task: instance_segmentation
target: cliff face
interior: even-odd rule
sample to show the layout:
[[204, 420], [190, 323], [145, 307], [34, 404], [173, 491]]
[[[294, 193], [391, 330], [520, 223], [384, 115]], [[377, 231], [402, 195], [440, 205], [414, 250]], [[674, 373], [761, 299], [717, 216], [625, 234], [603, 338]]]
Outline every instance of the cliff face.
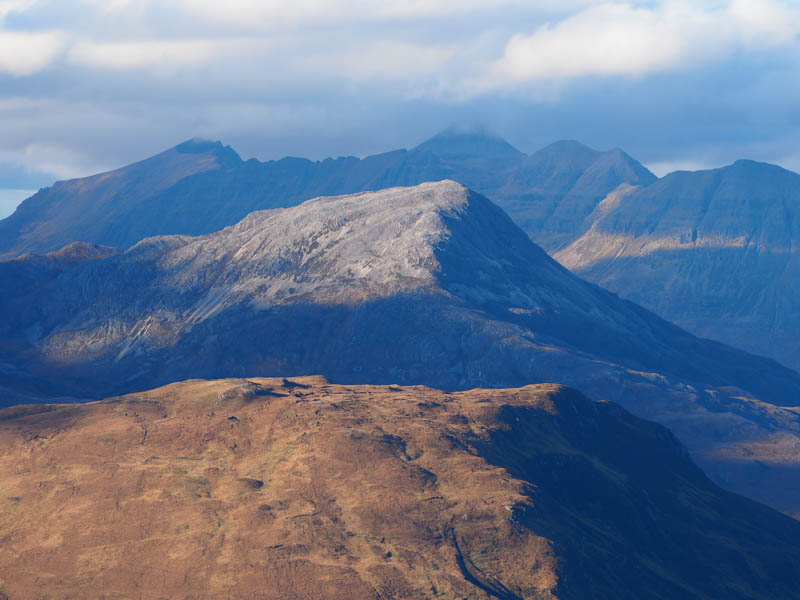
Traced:
[[[12, 295], [0, 321], [0, 335], [7, 343], [0, 360], [17, 373], [21, 387], [30, 384], [31, 398], [52, 394], [99, 398], [189, 378], [322, 373], [338, 383], [422, 383], [445, 389], [519, 386], [534, 382], [559, 382], [582, 389], [596, 398], [619, 401], [638, 414], [670, 425], [715, 478], [789, 511], [800, 505], [796, 487], [785, 483], [796, 475], [797, 457], [781, 450], [798, 439], [797, 403], [800, 396], [800, 375], [769, 361], [694, 337], [642, 309], [577, 278], [548, 257], [495, 204], [456, 183], [448, 182], [313, 200], [294, 208], [254, 213], [236, 225], [206, 237], [170, 236], [147, 239], [122, 254], [72, 267], [30, 294]], [[765, 462], [781, 469], [762, 469]]]
[[800, 368], [800, 345], [796, 344], [800, 327], [800, 221], [800, 175], [766, 164], [742, 160], [729, 167], [711, 171], [674, 173], [647, 187], [614, 197], [585, 234], [554, 257], [578, 274], [646, 307], [698, 335], [715, 339], [773, 358], [794, 369]]
[[745, 599], [800, 598], [800, 523], [763, 506], [722, 490], [707, 479], [665, 428], [634, 418], [616, 405], [590, 402], [578, 392], [553, 385], [448, 393], [422, 387], [332, 385], [320, 377], [183, 382], [147, 392], [84, 405], [20, 407], [0, 411], [1, 513], [0, 590], [10, 598], [93, 596], [300, 599], [452, 598]]

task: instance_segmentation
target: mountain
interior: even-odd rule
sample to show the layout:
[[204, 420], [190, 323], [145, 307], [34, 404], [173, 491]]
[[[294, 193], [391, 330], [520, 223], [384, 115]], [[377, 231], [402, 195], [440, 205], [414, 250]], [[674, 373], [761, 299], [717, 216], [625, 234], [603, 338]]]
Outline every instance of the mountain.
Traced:
[[0, 476], [2, 482], [0, 589], [8, 599], [37, 597], [327, 599], [426, 598], [502, 599], [545, 598], [743, 600], [800, 598], [800, 523], [762, 505], [720, 489], [701, 473], [668, 429], [633, 417], [615, 404], [591, 402], [576, 391], [552, 385], [447, 393], [423, 387], [331, 385], [319, 376], [291, 379], [194, 381], [101, 402], [77, 405], [15, 407], [0, 412]]
[[0, 257], [14, 257], [27, 252], [52, 252], [76, 240], [126, 249], [148, 236], [173, 234], [206, 235], [238, 222], [254, 210], [290, 207], [313, 197], [382, 189], [450, 178], [491, 197], [536, 241], [569, 268], [695, 333], [771, 357], [794, 369], [800, 369], [800, 349], [794, 340], [800, 329], [796, 222], [800, 176], [773, 166], [743, 160], [720, 170], [675, 173], [658, 180], [638, 162], [619, 149], [599, 153], [575, 141], [559, 141], [527, 157], [502, 139], [479, 130], [448, 129], [409, 151], [401, 150], [360, 159], [352, 157], [315, 161], [293, 157], [263, 163], [253, 159], [243, 162], [234, 151], [218, 142], [190, 141], [155, 157], [107, 174], [55, 184], [25, 201], [13, 215], [0, 222]]
[[800, 251], [800, 175], [772, 165], [750, 161], [739, 161], [728, 167], [708, 171], [672, 173], [649, 186], [624, 193], [608, 201], [585, 234], [554, 256], [578, 274], [646, 307], [694, 333], [769, 356], [790, 367], [800, 370]]
[[[524, 226], [527, 232], [550, 248], [555, 240], [562, 246], [582, 233], [581, 223], [594, 206], [621, 184], [641, 185], [655, 177], [622, 151], [597, 152], [573, 143], [556, 144], [529, 157], [500, 138], [479, 130], [449, 129], [410, 150], [398, 150], [361, 159], [350, 157], [317, 161], [291, 157], [263, 163], [254, 159], [242, 162], [234, 151], [218, 142], [191, 141], [135, 165], [101, 175], [55, 184], [25, 201], [12, 216], [0, 222], [0, 257], [12, 257], [27, 252], [50, 252], [76, 240], [126, 249], [148, 236], [175, 234], [202, 235], [230, 226], [256, 210], [288, 207], [318, 196], [344, 194], [451, 179], [491, 196]], [[558, 212], [554, 208], [563, 199]]]
[[553, 144], [527, 157], [498, 190], [489, 190], [490, 194], [538, 244], [551, 251], [562, 247], [586, 229], [587, 219], [603, 199], [621, 186], [647, 186], [657, 179], [654, 175], [634, 159], [619, 149], [603, 152], [595, 151], [575, 141], [562, 141]]
[[538, 382], [558, 382], [582, 389], [597, 399], [617, 400], [637, 414], [670, 425], [714, 478], [784, 510], [800, 510], [800, 492], [797, 454], [786, 450], [799, 441], [800, 375], [774, 362], [696, 338], [639, 307], [574, 276], [537, 247], [496, 205], [453, 181], [314, 200], [292, 208], [253, 213], [238, 224], [204, 237], [166, 236], [146, 239], [124, 253], [74, 266], [29, 294], [15, 297], [18, 309], [0, 314], [0, 335], [9, 350], [0, 360], [38, 381], [50, 381], [52, 394], [95, 399], [192, 378], [320, 373], [339, 383], [425, 384], [448, 390], [477, 387], [513, 387]]
[[486, 191], [495, 189], [521, 165], [526, 155], [501, 138], [478, 128], [450, 128], [425, 141], [410, 152], [410, 159], [415, 162], [421, 157], [429, 155], [434, 157], [443, 176], [439, 178], [452, 178], [472, 188]]
[[43, 189], [22, 203], [12, 215], [0, 221], [0, 259], [27, 253], [44, 253], [57, 250], [70, 243], [76, 241], [115, 246], [126, 230], [136, 229], [138, 224], [125, 220], [129, 214], [138, 210], [147, 211], [147, 201], [186, 177], [203, 172], [230, 168], [243, 164], [238, 155], [229, 147], [201, 140], [191, 140], [143, 161], [109, 172], [85, 178], [58, 182], [51, 187]]
[[100, 258], [105, 258], [119, 252], [116, 248], [77, 242], [73, 242], [60, 250], [42, 255], [38, 254], [28, 254], [12, 259], [0, 260], [0, 302], [19, 296], [21, 290], [32, 291], [47, 281], [54, 278], [63, 271], [71, 266]]
[[352, 157], [315, 161], [293, 157], [264, 163], [253, 159], [243, 162], [234, 151], [218, 142], [190, 141], [148, 160], [105, 174], [56, 184], [25, 201], [15, 214], [0, 222], [0, 257], [14, 257], [27, 252], [52, 252], [76, 240], [126, 249], [148, 236], [176, 234], [205, 235], [238, 222], [252, 211], [292, 206], [314, 197], [410, 185], [450, 178], [491, 197], [537, 242], [569, 268], [695, 333], [770, 357], [800, 370], [800, 349], [794, 340], [800, 330], [796, 224], [800, 176], [771, 165], [742, 160], [727, 168], [691, 173], [679, 171], [660, 180], [619, 148], [601, 153], [574, 141], [559, 141], [527, 157], [502, 139], [477, 129], [449, 129], [408, 151], [400, 150], [359, 159]]
[[[38, 289], [50, 282], [71, 266], [114, 255], [119, 251], [114, 248], [75, 242], [58, 251], [42, 255], [28, 254], [17, 258], [0, 261], [0, 311], [10, 319], [24, 311], [29, 297], [36, 295]], [[48, 400], [76, 401], [76, 397], [54, 393], [52, 384], [0, 358], [0, 407], [13, 403]], [[0, 357], [13, 356], [22, 350], [19, 344], [13, 339], [0, 336]]]

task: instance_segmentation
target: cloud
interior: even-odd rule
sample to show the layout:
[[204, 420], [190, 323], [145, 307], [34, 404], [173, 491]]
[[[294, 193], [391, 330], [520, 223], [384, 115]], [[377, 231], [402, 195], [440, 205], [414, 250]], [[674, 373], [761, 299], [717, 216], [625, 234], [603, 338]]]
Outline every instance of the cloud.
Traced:
[[0, 166], [5, 169], [14, 164], [17, 169], [28, 173], [34, 180], [40, 178], [43, 173], [52, 178], [61, 179], [68, 179], [85, 175], [96, 170], [97, 164], [90, 159], [83, 153], [62, 143], [50, 141], [32, 142], [20, 147], [0, 152]]
[[83, 175], [136, 160], [195, 135], [222, 139], [248, 156], [275, 158], [288, 154], [313, 156], [359, 154], [412, 145], [456, 121], [482, 122], [529, 152], [560, 138], [577, 138], [598, 148], [621, 146], [648, 164], [721, 164], [743, 156], [766, 160], [795, 156], [800, 117], [795, 100], [800, 94], [800, 54], [798, 5], [773, 0], [507, 0], [173, 0], [0, 0], [0, 188], [33, 188], [55, 178]]
[[4, 19], [9, 14], [16, 11], [24, 10], [33, 5], [35, 0], [0, 0], [0, 20]]
[[49, 65], [59, 55], [64, 43], [63, 35], [57, 32], [17, 31], [7, 31], [5, 27], [5, 20], [10, 15], [27, 9], [34, 4], [34, 0], [0, 0], [0, 73], [5, 73], [15, 76], [26, 76], [40, 71]]
[[110, 69], [134, 69], [160, 67], [169, 68], [205, 64], [219, 53], [220, 45], [211, 40], [183, 40], [177, 41], [145, 40], [125, 42], [99, 42], [83, 40], [75, 43], [70, 49], [68, 55], [69, 61], [73, 64], [91, 68]]
[[88, 160], [83, 154], [68, 146], [54, 142], [36, 142], [28, 144], [24, 149], [23, 154], [26, 164], [35, 165], [39, 169], [52, 174], [60, 179], [68, 179], [84, 175]]
[[739, 50], [755, 50], [794, 43], [800, 30], [800, 11], [771, 0], [734, 0], [724, 7], [704, 6], [702, 2], [673, 1], [648, 6], [608, 2], [591, 6], [558, 22], [544, 24], [530, 34], [515, 34], [509, 39], [502, 57], [495, 63], [490, 84], [496, 87], [512, 83], [542, 80], [561, 80], [590, 76], [641, 76], [654, 72], [696, 68], [706, 61], [730, 55]]
[[[216, 23], [232, 23], [249, 28], [271, 29], [293, 23], [302, 25], [312, 23], [340, 24], [347, 21], [358, 23], [404, 19], [420, 19], [438, 17], [451, 17], [457, 10], [461, 15], [488, 10], [494, 11], [529, 5], [528, 0], [462, 0], [458, 2], [451, 0], [399, 0], [377, 2], [372, 0], [229, 0], [222, 2], [211, 0], [180, 0], [180, 5], [186, 12]], [[553, 10], [557, 6], [563, 7], [575, 3], [567, 1], [543, 0], [537, 8], [541, 11]]]
[[41, 33], [0, 31], [0, 71], [16, 76], [26, 76], [40, 71], [52, 63], [58, 56], [63, 46], [63, 39], [60, 34], [47, 32]]
[[452, 44], [424, 44], [390, 40], [346, 44], [335, 53], [323, 50], [317, 51], [309, 56], [299, 59], [297, 66], [305, 72], [323, 74], [352, 80], [399, 79], [434, 73], [457, 52], [457, 46]]

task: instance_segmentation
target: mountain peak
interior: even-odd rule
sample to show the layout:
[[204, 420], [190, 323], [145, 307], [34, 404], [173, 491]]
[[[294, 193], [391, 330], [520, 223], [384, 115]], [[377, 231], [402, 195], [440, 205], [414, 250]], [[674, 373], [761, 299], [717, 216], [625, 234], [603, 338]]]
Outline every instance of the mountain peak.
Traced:
[[520, 159], [524, 157], [523, 153], [499, 136], [480, 127], [458, 127], [446, 128], [415, 148], [428, 150], [440, 157], [446, 159], [495, 158], [512, 159]]
[[605, 174], [618, 173], [626, 183], [637, 185], [648, 185], [657, 180], [657, 177], [648, 169], [638, 161], [619, 148], [614, 148], [599, 155], [592, 168], [601, 170]]
[[201, 153], [223, 148], [223, 144], [219, 140], [215, 141], [199, 137], [193, 137], [175, 146], [174, 149], [179, 152], [184, 153]]
[[579, 153], [595, 155], [600, 153], [577, 140], [569, 139], [555, 141], [538, 151], [540, 152], [559, 153]]
[[[286, 209], [253, 213], [236, 225], [208, 238], [209, 248], [218, 246], [224, 238], [226, 246], [236, 249], [235, 258], [228, 259], [228, 267], [238, 273], [251, 271], [245, 265], [272, 273], [277, 268], [274, 257], [287, 255], [286, 248], [307, 248], [302, 252], [280, 260], [280, 270], [295, 273], [294, 294], [323, 301], [348, 302], [364, 296], [380, 296], [432, 285], [440, 268], [435, 249], [448, 238], [447, 221], [459, 218], [473, 210], [479, 197], [485, 204], [489, 202], [455, 181], [443, 180], [407, 188], [399, 187], [344, 196], [320, 197]], [[204, 253], [197, 253], [198, 269], [205, 270], [208, 260], [216, 260], [211, 251], [207, 260]], [[309, 232], [322, 232], [309, 239]]]
[[797, 176], [798, 174], [782, 167], [771, 163], [761, 161], [757, 161], [749, 159], [739, 159], [727, 167], [723, 167], [723, 169], [731, 172], [735, 172], [751, 174], [763, 174], [766, 176], [773, 174], [785, 176], [790, 175]]
[[237, 166], [243, 162], [240, 156], [229, 145], [224, 145], [218, 140], [214, 141], [198, 137], [194, 137], [175, 146], [172, 150], [180, 154], [209, 154], [215, 156], [219, 165], [223, 168]]
[[560, 168], [585, 169], [594, 162], [601, 153], [575, 140], [561, 140], [550, 144], [530, 155], [525, 162], [529, 167], [536, 165], [546, 168]]

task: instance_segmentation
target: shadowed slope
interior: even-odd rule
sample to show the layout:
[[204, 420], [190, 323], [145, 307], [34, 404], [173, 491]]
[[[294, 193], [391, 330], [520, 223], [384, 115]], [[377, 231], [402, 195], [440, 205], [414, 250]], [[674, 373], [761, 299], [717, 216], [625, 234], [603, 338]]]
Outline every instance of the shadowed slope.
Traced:
[[[35, 297], [39, 290], [72, 266], [111, 256], [119, 252], [114, 248], [76, 242], [57, 251], [42, 255], [28, 254], [17, 258], [0, 261], [0, 313], [5, 315], [9, 322], [30, 308], [30, 297]], [[15, 403], [47, 400], [52, 402], [58, 399], [73, 401], [80, 399], [82, 395], [60, 398], [62, 394], [57, 384], [32, 374], [17, 364], [12, 364], [2, 359], [25, 351], [26, 343], [21, 344], [12, 337], [0, 336], [0, 407]]]
[[28, 254], [12, 259], [0, 260], [0, 303], [21, 296], [21, 292], [34, 290], [45, 282], [56, 277], [60, 273], [71, 266], [100, 258], [105, 258], [119, 252], [116, 248], [78, 242], [74, 242], [57, 251], [44, 254]]
[[9, 598], [60, 597], [165, 597], [285, 599], [469, 598], [717, 599], [800, 598], [800, 524], [772, 510], [719, 489], [702, 474], [667, 430], [637, 419], [612, 404], [594, 404], [575, 391], [549, 385], [507, 390], [475, 390], [450, 394], [423, 387], [335, 386], [319, 378], [190, 381], [109, 401], [74, 406], [13, 408], [0, 412], [1, 515], [0, 588]]

